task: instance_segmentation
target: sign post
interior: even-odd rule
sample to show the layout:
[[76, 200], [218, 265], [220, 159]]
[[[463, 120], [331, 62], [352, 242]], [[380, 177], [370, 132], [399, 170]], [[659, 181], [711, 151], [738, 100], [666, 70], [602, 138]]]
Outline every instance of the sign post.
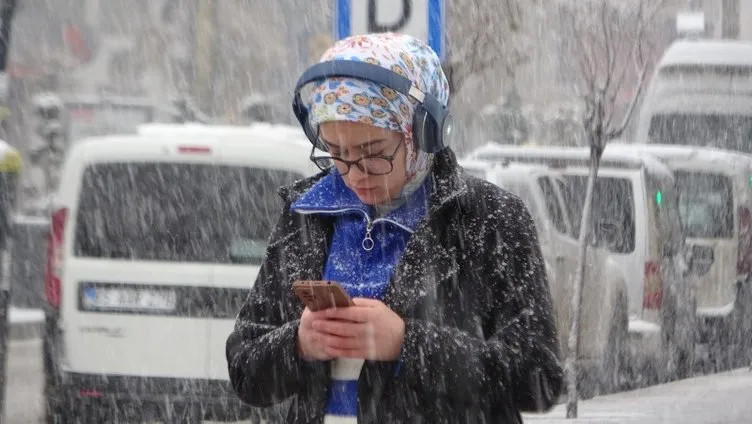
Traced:
[[443, 62], [446, 54], [445, 41], [445, 4], [443, 0], [335, 0], [334, 38], [338, 40], [356, 34], [364, 34], [376, 32], [395, 32], [411, 35], [426, 42], [438, 55]]
[[[0, 252], [0, 273], [0, 422], [3, 422], [6, 381], [6, 375], [9, 331], [10, 327], [8, 320], [10, 297], [9, 275], [4, 272], [7, 268], [5, 262], [7, 259], [4, 247]], [[11, 28], [11, 22], [13, 18], [16, 4], [16, 0], [3, 0], [0, 6], [0, 72], [3, 76], [4, 81], [8, 81], [6, 72], [9, 53]], [[7, 89], [0, 100], [1, 107], [5, 107], [7, 100]], [[8, 237], [8, 234], [2, 234], [0, 237]], [[11, 207], [7, 205], [0, 205], [0, 207]]]

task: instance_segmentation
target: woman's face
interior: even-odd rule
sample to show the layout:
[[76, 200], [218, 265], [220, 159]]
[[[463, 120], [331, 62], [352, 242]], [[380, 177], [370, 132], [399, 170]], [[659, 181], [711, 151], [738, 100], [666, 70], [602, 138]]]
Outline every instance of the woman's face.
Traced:
[[[342, 177], [345, 183], [358, 197], [364, 204], [373, 205], [384, 204], [399, 196], [406, 182], [406, 153], [403, 133], [397, 131], [389, 130], [359, 122], [337, 121], [332, 121], [319, 124], [319, 135], [321, 140], [327, 148], [330, 155], [350, 161], [354, 161], [363, 157], [378, 155], [390, 156], [394, 154], [392, 171], [384, 175], [371, 175], [360, 170], [357, 165], [352, 165], [348, 173]], [[338, 161], [334, 161], [341, 173], [346, 172], [346, 166]]]

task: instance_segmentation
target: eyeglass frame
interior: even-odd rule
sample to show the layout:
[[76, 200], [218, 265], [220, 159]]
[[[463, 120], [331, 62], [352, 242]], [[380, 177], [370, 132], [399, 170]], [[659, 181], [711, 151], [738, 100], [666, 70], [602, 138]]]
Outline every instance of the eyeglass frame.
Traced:
[[[362, 172], [371, 175], [389, 175], [394, 169], [394, 160], [400, 148], [405, 142], [404, 134], [395, 148], [394, 152], [390, 155], [379, 154], [375, 155], [364, 156], [356, 160], [351, 161], [331, 155], [327, 156], [315, 156], [314, 153], [317, 146], [314, 142], [312, 148], [309, 158], [317, 167], [323, 171], [327, 171], [333, 167], [337, 168], [337, 172], [342, 176], [349, 174], [352, 166], [354, 165]], [[388, 172], [375, 174], [367, 171], [364, 166], [362, 166], [360, 162], [367, 159], [384, 159], [389, 163], [390, 169]], [[332, 166], [328, 168], [322, 168], [316, 160], [317, 159], [328, 159], [333, 162]], [[334, 162], [338, 161], [348, 166], [346, 172], [341, 173]]]

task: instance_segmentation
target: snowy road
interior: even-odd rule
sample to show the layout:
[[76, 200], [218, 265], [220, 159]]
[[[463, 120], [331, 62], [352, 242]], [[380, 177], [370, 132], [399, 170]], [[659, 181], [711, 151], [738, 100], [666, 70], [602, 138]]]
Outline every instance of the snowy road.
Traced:
[[625, 423], [655, 424], [660, 423], [705, 424], [715, 423], [740, 424], [752, 424], [752, 372], [748, 369], [740, 369], [730, 372], [700, 377], [592, 399], [579, 404], [579, 418], [575, 420], [565, 420], [565, 405], [558, 405], [551, 413], [544, 415], [525, 415], [525, 422], [534, 424]]
[[[547, 415], [525, 415], [525, 422], [536, 424], [621, 423], [629, 424], [636, 423], [644, 424], [663, 423], [701, 424], [712, 423], [747, 424], [752, 423], [752, 373], [747, 369], [706, 376], [598, 398], [580, 403], [580, 419], [566, 421], [564, 405], [560, 405]], [[8, 363], [8, 379], [6, 424], [18, 424], [41, 423], [43, 415], [41, 341], [35, 339], [12, 341]]]
[[41, 423], [43, 415], [43, 399], [42, 395], [43, 381], [41, 353], [42, 343], [40, 339], [16, 340], [10, 341], [10, 346], [7, 367], [7, 373], [8, 377], [6, 390], [5, 419], [5, 424], [20, 424]]
[[[8, 383], [6, 395], [6, 407], [4, 424], [39, 424], [43, 422], [44, 415], [43, 400], [43, 388], [42, 361], [41, 357], [42, 343], [40, 339], [11, 341], [8, 362]], [[207, 420], [206, 424], [211, 424]]]

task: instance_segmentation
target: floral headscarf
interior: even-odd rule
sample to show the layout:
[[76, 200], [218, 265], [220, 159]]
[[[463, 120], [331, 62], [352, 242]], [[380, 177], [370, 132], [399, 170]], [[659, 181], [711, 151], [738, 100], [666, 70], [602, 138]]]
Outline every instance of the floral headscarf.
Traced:
[[[311, 124], [315, 126], [327, 121], [343, 121], [360, 122], [391, 130], [400, 131], [405, 135], [407, 182], [402, 194], [409, 194], [422, 184], [431, 167], [432, 155], [418, 149], [413, 140], [412, 121], [415, 107], [414, 100], [403, 94], [369, 81], [350, 78], [328, 78], [313, 89], [309, 106]], [[436, 53], [423, 42], [411, 36], [392, 33], [373, 34], [352, 36], [339, 41], [323, 54], [321, 61], [340, 60], [355, 60], [375, 64], [397, 73], [409, 79], [422, 91], [430, 93], [446, 106], [449, 96], [448, 83]]]

